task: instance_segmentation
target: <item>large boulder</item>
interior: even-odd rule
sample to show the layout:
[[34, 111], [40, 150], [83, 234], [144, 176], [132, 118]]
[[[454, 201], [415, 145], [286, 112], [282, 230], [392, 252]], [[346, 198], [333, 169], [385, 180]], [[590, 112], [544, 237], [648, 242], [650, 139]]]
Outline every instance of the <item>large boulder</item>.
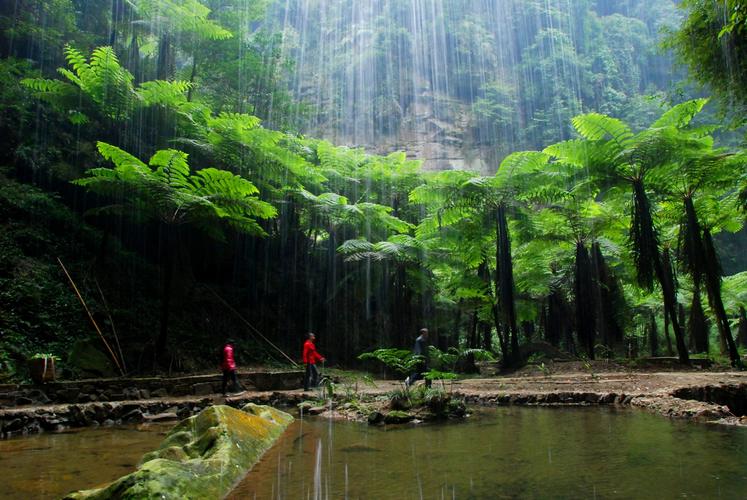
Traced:
[[158, 449], [145, 455], [136, 471], [117, 480], [103, 488], [72, 493], [65, 499], [174, 499], [197, 498], [223, 498], [235, 484], [259, 459], [265, 451], [269, 449], [292, 421], [292, 416], [271, 407], [249, 404], [240, 410], [225, 406], [212, 406], [181, 422], [168, 434]]
[[118, 375], [110, 359], [96, 346], [99, 344], [91, 340], [79, 340], [74, 343], [67, 359], [67, 367], [71, 370], [78, 376], [82, 378], [114, 377]]

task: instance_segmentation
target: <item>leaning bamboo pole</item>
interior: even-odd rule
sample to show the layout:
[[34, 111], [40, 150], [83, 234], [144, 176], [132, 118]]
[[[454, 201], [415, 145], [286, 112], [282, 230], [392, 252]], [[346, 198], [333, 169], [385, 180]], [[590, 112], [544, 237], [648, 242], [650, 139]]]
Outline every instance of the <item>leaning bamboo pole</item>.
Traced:
[[105, 345], [122, 376], [125, 375], [118, 359], [108, 343], [91, 313], [86, 303], [69, 273], [58, 256], [57, 260], [69, 281], [76, 295], [83, 306], [91, 322]]
[[99, 283], [95, 277], [94, 282], [96, 286], [99, 293], [110, 323], [112, 332], [117, 348], [120, 362], [121, 360], [122, 367], [125, 372], [127, 371], [126, 363], [124, 357], [116, 330], [113, 318], [107, 302]]
[[233, 307], [214, 290], [205, 284], [205, 287], [225, 306], [231, 311], [245, 324], [257, 335], [276, 350], [291, 363], [294, 367], [298, 367], [299, 365], [283, 351], [266, 337], [250, 323]]

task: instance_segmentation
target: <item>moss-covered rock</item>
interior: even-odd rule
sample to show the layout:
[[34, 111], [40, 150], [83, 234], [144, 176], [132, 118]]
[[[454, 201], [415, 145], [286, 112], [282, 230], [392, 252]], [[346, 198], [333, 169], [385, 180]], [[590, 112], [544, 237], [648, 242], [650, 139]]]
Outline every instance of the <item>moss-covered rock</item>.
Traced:
[[90, 340], [78, 340], [73, 345], [67, 359], [67, 367], [74, 371], [75, 374], [83, 378], [96, 377], [115, 377], [117, 373], [108, 357], [100, 350], [96, 346], [94, 341]]
[[384, 417], [384, 422], [387, 424], [397, 424], [406, 423], [412, 421], [415, 417], [411, 414], [406, 412], [394, 410], [387, 413]]
[[221, 498], [227, 494], [238, 480], [256, 463], [265, 451], [269, 449], [293, 419], [290, 415], [271, 407], [249, 404], [239, 410], [226, 406], [212, 406], [178, 424], [167, 436], [158, 449], [145, 455], [136, 471], [115, 481], [102, 489], [80, 491], [67, 495], [66, 499], [158, 499]]

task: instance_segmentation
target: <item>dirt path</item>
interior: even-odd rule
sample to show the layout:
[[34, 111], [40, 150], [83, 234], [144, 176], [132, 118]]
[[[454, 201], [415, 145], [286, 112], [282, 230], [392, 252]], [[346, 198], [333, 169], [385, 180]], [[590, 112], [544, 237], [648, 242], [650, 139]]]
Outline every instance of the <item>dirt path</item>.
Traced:
[[[527, 373], [489, 378], [473, 378], [444, 382], [443, 387], [451, 393], [464, 397], [468, 404], [493, 405], [575, 405], [610, 404], [638, 407], [670, 417], [737, 425], [747, 425], [747, 373], [698, 371], [674, 372], [613, 371], [600, 373], [568, 371], [549, 375]], [[121, 422], [144, 422], [184, 418], [214, 403], [240, 406], [249, 402], [274, 405], [293, 405], [320, 396], [317, 392], [307, 393], [298, 389], [279, 391], [247, 391], [224, 398], [216, 394], [198, 396], [153, 398], [127, 401], [65, 404], [33, 405], [0, 410], [0, 437], [91, 425], [110, 425]], [[403, 386], [402, 381], [376, 380], [373, 384], [349, 383], [342, 378], [334, 389], [339, 400], [349, 395], [362, 398], [384, 395]]]

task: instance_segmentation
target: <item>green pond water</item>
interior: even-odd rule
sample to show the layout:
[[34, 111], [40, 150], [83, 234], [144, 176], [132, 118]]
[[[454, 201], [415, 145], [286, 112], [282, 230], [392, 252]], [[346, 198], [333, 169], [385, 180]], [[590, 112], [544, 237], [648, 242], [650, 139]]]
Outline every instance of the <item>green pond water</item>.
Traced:
[[599, 408], [560, 409], [511, 407], [481, 412], [463, 423], [398, 427], [384, 429], [349, 423], [330, 423], [323, 420], [297, 421], [277, 444], [234, 490], [230, 499], [354, 499], [358, 498], [381, 499], [610, 498], [702, 498], [747, 499], [747, 430], [673, 421], [636, 411]]
[[[509, 407], [480, 411], [461, 423], [380, 428], [354, 423], [342, 423], [319, 419], [297, 420], [228, 497], [232, 499], [396, 499], [589, 498], [704, 498], [747, 499], [747, 429], [694, 424], [674, 421], [636, 411], [599, 408], [562, 409]], [[169, 424], [140, 427], [91, 429], [0, 441], [0, 468], [3, 474], [0, 498], [56, 498], [68, 492], [105, 483], [133, 470], [142, 454], [158, 446]]]

